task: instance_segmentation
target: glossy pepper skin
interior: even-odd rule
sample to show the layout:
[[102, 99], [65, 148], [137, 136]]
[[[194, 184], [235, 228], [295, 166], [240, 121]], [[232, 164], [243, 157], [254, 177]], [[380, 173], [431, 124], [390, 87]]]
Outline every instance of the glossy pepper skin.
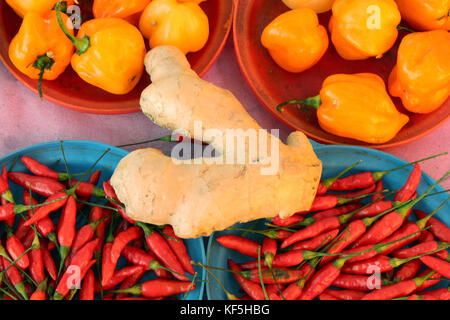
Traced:
[[152, 0], [94, 0], [93, 5], [93, 14], [95, 18], [119, 18], [124, 19], [133, 24], [137, 26], [142, 12], [151, 1]]
[[[60, 0], [6, 0], [6, 2], [19, 16], [23, 17], [30, 12], [34, 12], [39, 14], [43, 14], [47, 12], [52, 10], [54, 7]], [[74, 5], [74, 0], [66, 0], [67, 6]]]
[[145, 38], [149, 39], [150, 49], [162, 45], [171, 45], [176, 47], [186, 54], [190, 52], [196, 52], [202, 49], [205, 45], [209, 37], [209, 21], [207, 16], [201, 8], [196, 2], [192, 2], [176, 0], [153, 0], [145, 9], [140, 17], [139, 27]]
[[73, 54], [71, 64], [76, 73], [85, 81], [110, 93], [120, 95], [129, 93], [138, 83], [142, 75], [144, 68], [144, 59], [146, 52], [145, 43], [143, 38], [138, 29], [124, 20], [116, 18], [100, 18], [87, 21], [81, 27], [77, 35], [78, 39], [88, 36], [90, 40], [90, 46], [83, 54]]
[[400, 44], [397, 59], [397, 64], [391, 72], [388, 83], [389, 91], [392, 96], [401, 98], [405, 108], [411, 112], [424, 114], [429, 113], [437, 109], [446, 101], [450, 94], [450, 35], [447, 31], [441, 30], [434, 30], [434, 31], [411, 33], [405, 36]]
[[401, 15], [394, 0], [336, 0], [333, 5], [332, 10], [332, 16], [329, 23], [329, 29], [331, 33], [331, 39], [339, 55], [346, 60], [364, 60], [373, 57], [380, 57], [390, 49], [394, 44], [398, 36], [397, 26], [401, 23]]
[[291, 9], [305, 8], [309, 8], [312, 9], [317, 13], [322, 13], [331, 10], [333, 4], [335, 0], [282, 0], [282, 1], [285, 5]]
[[280, 67], [289, 72], [296, 73], [309, 69], [319, 61], [325, 53], [329, 45], [329, 38], [325, 27], [319, 24], [318, 16], [312, 9], [306, 8], [301, 8], [288, 11], [280, 15], [267, 25], [262, 34], [261, 39], [262, 45], [267, 48], [272, 58]]
[[403, 19], [412, 27], [417, 30], [421, 31], [438, 30], [436, 29], [450, 30], [450, 0], [396, 0], [397, 5], [401, 13]]
[[387, 92], [383, 79], [376, 74], [366, 73], [358, 74], [337, 74], [327, 77], [323, 83], [322, 88], [318, 96], [300, 100], [293, 100], [285, 102], [276, 107], [280, 113], [284, 105], [303, 104], [316, 108], [319, 124], [323, 130], [338, 136], [349, 138], [373, 144], [384, 143], [392, 139], [409, 120], [409, 117], [398, 111]]
[[[11, 42], [9, 48], [9, 57], [11, 61], [18, 70], [32, 79], [37, 79], [54, 80], [62, 73], [63, 73], [69, 64], [74, 51], [74, 47], [70, 40], [66, 37], [59, 27], [54, 10], [42, 14], [31, 12], [25, 15], [21, 26], [18, 32]], [[70, 21], [66, 15], [61, 14], [63, 21]], [[73, 34], [73, 30], [69, 29], [69, 33]]]

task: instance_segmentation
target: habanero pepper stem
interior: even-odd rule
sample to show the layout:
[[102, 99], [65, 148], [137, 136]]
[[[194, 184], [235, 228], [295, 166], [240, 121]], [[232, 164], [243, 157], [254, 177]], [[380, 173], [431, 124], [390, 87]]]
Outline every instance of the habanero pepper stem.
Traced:
[[61, 9], [63, 1], [62, 3], [61, 1], [56, 4], [55, 9], [58, 22], [61, 28], [64, 33], [71, 41], [76, 48], [77, 50], [76, 54], [81, 55], [87, 51], [90, 47], [90, 40], [89, 36], [85, 35], [84, 36], [83, 38], [77, 38], [73, 36], [73, 35], [69, 33], [61, 17]]

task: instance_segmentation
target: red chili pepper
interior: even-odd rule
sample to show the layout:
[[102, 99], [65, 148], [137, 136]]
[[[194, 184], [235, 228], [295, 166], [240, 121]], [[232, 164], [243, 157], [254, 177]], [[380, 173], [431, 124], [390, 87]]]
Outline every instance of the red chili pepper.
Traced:
[[71, 264], [71, 260], [83, 246], [94, 238], [95, 233], [96, 229], [101, 222], [99, 219], [98, 221], [92, 222], [80, 228], [76, 233], [72, 243], [70, 252], [66, 260], [66, 267], [70, 262]]
[[[419, 292], [427, 289], [439, 283], [443, 278], [443, 276], [442, 275], [438, 273], [434, 273], [431, 277], [424, 282], [415, 292]], [[426, 269], [419, 273], [418, 276], [418, 277], [422, 277], [426, 275], [432, 271], [432, 269], [426, 268]]]
[[434, 272], [430, 272], [429, 274], [423, 277], [418, 277], [410, 280], [406, 280], [395, 283], [391, 285], [385, 286], [377, 290], [374, 290], [362, 297], [361, 300], [386, 300], [409, 295], [411, 293], [423, 284], [423, 282], [427, 280]]
[[[373, 185], [369, 187], [361, 190], [348, 193], [335, 194], [339, 197], [346, 198], [354, 198], [362, 196], [373, 193], [375, 191], [376, 185]], [[372, 197], [375, 195], [381, 195], [383, 192], [383, 190], [380, 190], [379, 193], [372, 195]]]
[[[326, 252], [328, 253], [337, 253], [342, 251], [359, 238], [366, 232], [366, 225], [363, 220], [355, 220], [350, 222], [346, 228], [343, 232], [337, 239], [336, 243]], [[334, 256], [328, 256], [323, 258], [319, 265], [322, 266], [333, 260]]]
[[238, 272], [242, 272], [241, 268], [233, 261], [230, 259], [228, 259], [228, 264], [231, 270], [234, 270], [233, 275], [236, 280], [242, 289], [254, 300], [265, 300], [265, 296], [262, 288], [260, 284], [257, 283], [247, 279]]
[[124, 247], [130, 242], [134, 240], [138, 239], [143, 236], [143, 233], [141, 229], [135, 226], [133, 226], [121, 232], [115, 237], [111, 251], [111, 258], [112, 260], [117, 262], [119, 258]]
[[73, 179], [67, 180], [72, 183], [73, 189], [77, 185], [75, 192], [77, 195], [86, 198], [91, 198], [92, 196], [99, 197], [105, 197], [105, 193], [104, 193], [103, 189], [100, 188], [88, 182], [80, 181], [76, 180], [72, 178]]
[[[380, 191], [384, 190], [384, 185], [382, 180], [378, 180], [380, 181], [376, 182], [374, 192], [382, 192]], [[381, 193], [377, 193], [372, 196], [372, 201], [375, 201], [383, 197]]]
[[70, 196], [67, 201], [66, 205], [65, 205], [60, 217], [59, 224], [58, 234], [57, 235], [59, 244], [60, 244], [59, 252], [61, 260], [61, 266], [69, 254], [73, 242], [75, 237], [76, 231], [76, 226], [77, 206], [75, 198], [72, 196]]
[[435, 241], [435, 239], [432, 233], [427, 230], [423, 230], [421, 233], [420, 237], [419, 237], [418, 241], [422, 243], [424, 242]]
[[35, 237], [35, 233], [32, 229], [31, 235], [32, 237], [28, 236], [24, 239], [23, 246], [27, 249], [34, 245], [36, 247], [29, 251], [29, 256], [30, 262], [29, 269], [29, 273], [32, 279], [38, 284], [42, 283], [46, 279], [44, 262], [40, 243], [38, 238]]
[[[132, 287], [139, 283], [142, 278], [145, 274], [145, 270], [143, 267], [141, 270], [135, 273], [123, 281], [119, 288], [119, 290], [131, 288]], [[127, 298], [128, 294], [126, 293], [117, 293], [115, 299], [117, 300]]]
[[46, 217], [51, 213], [63, 207], [66, 203], [68, 199], [68, 196], [64, 193], [56, 193], [48, 198], [48, 199], [44, 202], [49, 204], [47, 205], [39, 207], [36, 211], [35, 211], [33, 216], [29, 218], [25, 224], [25, 226], [28, 226], [37, 222], [42, 219]]
[[[54, 243], [58, 240], [54, 231], [55, 229], [54, 224], [50, 217], [46, 216], [35, 223], [37, 229], [42, 236], [47, 238]], [[25, 205], [31, 205], [35, 206], [39, 204], [37, 200], [36, 200], [31, 196], [29, 192], [24, 192], [23, 196], [23, 200]], [[29, 218], [33, 216], [33, 210], [28, 210], [28, 216]], [[30, 227], [26, 225], [27, 221], [24, 221], [24, 227]]]
[[8, 261], [5, 257], [1, 256], [2, 261], [3, 265], [3, 269], [6, 270], [7, 268], [6, 275], [9, 281], [21, 295], [26, 300], [28, 300], [28, 297], [24, 283], [19, 271], [15, 265], [11, 265], [10, 261]]
[[120, 215], [131, 224], [135, 224], [135, 221], [127, 216], [126, 212], [123, 205], [119, 200], [113, 188], [108, 181], [103, 183], [103, 189], [105, 196], [109, 201], [110, 199], [110, 204], [117, 209]]
[[168, 236], [167, 241], [169, 245], [175, 254], [178, 260], [181, 264], [184, 270], [193, 276], [196, 273], [191, 263], [191, 259], [188, 253], [187, 248], [184, 243], [182, 239], [175, 235], [175, 233], [171, 225], [165, 225], [162, 231], [163, 233]]
[[271, 221], [271, 223], [277, 226], [286, 227], [296, 224], [304, 220], [304, 217], [303, 217], [299, 215], [295, 214], [290, 217], [286, 218], [283, 219], [278, 216], [274, 217]]
[[95, 235], [98, 240], [99, 238], [99, 242], [94, 254], [97, 260], [100, 260], [101, 255], [101, 251], [104, 243], [106, 231], [106, 228], [108, 224], [111, 220], [110, 216], [109, 218], [111, 212], [108, 210], [104, 210], [100, 207], [93, 207], [90, 212], [90, 222], [93, 223], [97, 222], [97, 221], [101, 220], [95, 231]]
[[298, 300], [298, 299], [301, 295], [304, 287], [306, 283], [313, 274], [315, 268], [311, 265], [311, 264], [307, 263], [298, 269], [302, 272], [302, 276], [301, 279], [297, 280], [297, 281], [290, 284], [284, 289], [282, 293], [283, 297], [287, 300]]
[[55, 300], [62, 300], [67, 294], [70, 291], [71, 287], [69, 284], [69, 281], [72, 276], [73, 271], [70, 269], [75, 268], [79, 270], [80, 278], [77, 280], [82, 281], [87, 272], [92, 265], [92, 264], [96, 262], [95, 260], [91, 261], [93, 254], [99, 240], [95, 239], [88, 243], [75, 254], [71, 260], [71, 263], [69, 267], [65, 272], [61, 278], [56, 288], [53, 298]]
[[139, 223], [139, 225], [144, 231], [146, 243], [149, 248], [163, 264], [164, 266], [172, 271], [171, 273], [179, 280], [184, 281], [188, 279], [184, 274], [184, 270], [181, 264], [178, 260], [175, 254], [163, 236], [143, 223]]
[[31, 189], [31, 191], [38, 194], [48, 198], [52, 196], [65, 190], [67, 188], [62, 184], [55, 180], [50, 178], [34, 176], [19, 172], [9, 172], [8, 177], [15, 183], [21, 186], [27, 190]]
[[389, 200], [379, 200], [375, 202], [374, 202], [365, 208], [363, 208], [354, 215], [351, 219], [352, 220], [360, 219], [364, 218], [377, 216], [379, 214], [386, 211], [390, 210], [394, 205], [393, 201]]
[[235, 250], [243, 254], [254, 258], [258, 258], [258, 251], [259, 243], [253, 240], [246, 238], [238, 236], [232, 235], [222, 235], [224, 236], [217, 237], [216, 241], [220, 243], [223, 246], [229, 249]]
[[413, 169], [404, 185], [396, 194], [394, 198], [394, 201], [407, 201], [413, 196], [417, 189], [420, 183], [421, 177], [422, 174], [420, 165], [418, 163], [414, 165]]
[[[137, 273], [139, 273], [146, 270], [145, 269], [144, 267], [139, 265], [134, 265], [132, 266], [127, 266], [115, 272], [111, 278], [104, 286], [102, 285], [103, 289], [106, 290], [116, 287], [117, 285], [121, 283], [126, 279], [132, 276]], [[95, 291], [99, 292], [100, 287], [98, 286]]]
[[111, 278], [113, 276], [116, 265], [112, 262], [111, 257], [111, 251], [113, 243], [113, 240], [106, 242], [103, 247], [102, 262], [102, 286], [106, 285]]
[[8, 175], [7, 170], [5, 166], [3, 166], [2, 174], [0, 176], [0, 193], [1, 203], [2, 205], [8, 203], [15, 203], [14, 198], [9, 186], [8, 179]]
[[23, 269], [27, 269], [29, 265], [30, 261], [29, 260], [28, 254], [27, 252], [24, 256], [23, 254], [25, 253], [25, 248], [23, 244], [12, 232], [12, 231], [9, 226], [5, 225], [7, 233], [6, 241], [6, 245], [5, 246], [8, 253], [11, 257], [13, 261], [17, 260], [21, 255], [23, 255], [16, 263], [16, 265]]
[[325, 289], [324, 293], [332, 296], [340, 300], [360, 300], [365, 294], [366, 296], [366, 292], [357, 290], [345, 290]]
[[264, 236], [263, 243], [261, 248], [261, 252], [264, 258], [265, 262], [266, 265], [270, 268], [272, 268], [272, 263], [277, 253], [277, 247], [278, 245], [276, 240]]
[[30, 300], [47, 300], [47, 278], [45, 278], [45, 280], [41, 282], [33, 293], [30, 297]]
[[312, 217], [314, 217], [315, 220], [319, 220], [330, 217], [338, 216], [352, 212], [362, 208], [364, 204], [356, 203], [352, 203], [346, 205], [326, 210], [315, 213]]
[[[437, 219], [435, 218], [430, 218], [429, 223], [428, 221], [427, 226], [431, 226], [429, 230], [435, 237], [441, 241], [446, 242], [450, 242], [450, 228], [448, 227], [443, 223]], [[423, 219], [427, 214], [425, 212], [418, 210], [414, 210], [414, 212], [415, 216], [419, 219]]]
[[351, 246], [354, 248], [361, 246], [378, 243], [384, 240], [396, 232], [404, 223], [408, 218], [413, 206], [424, 197], [427, 193], [426, 193], [420, 197], [413, 200], [407, 203], [401, 207], [389, 213], [384, 216], [379, 220], [360, 238]]
[[56, 265], [50, 252], [48, 249], [47, 243], [44, 242], [46, 241], [41, 240], [41, 251], [45, 269], [52, 279], [56, 281], [57, 277], [57, 273], [58, 273]]
[[27, 156], [23, 156], [21, 159], [22, 163], [24, 164], [26, 168], [36, 176], [45, 177], [61, 181], [68, 179], [68, 177], [67, 173], [60, 173], [55, 171], [51, 169], [47, 166], [32, 158]]
[[[310, 260], [318, 257], [327, 256], [327, 253], [307, 251], [308, 250], [293, 250], [277, 254], [271, 263], [273, 268], [287, 267], [291, 267], [296, 266], [306, 260]], [[258, 261], [256, 260], [240, 264], [239, 266], [244, 269], [258, 269]], [[265, 261], [261, 261], [261, 266], [267, 267], [267, 263]]]
[[[450, 243], [441, 242], [433, 241], [428, 241], [430, 242], [426, 242], [420, 243], [412, 247], [400, 249], [394, 252], [393, 251], [393, 256], [397, 258], [401, 258], [402, 259], [417, 255], [442, 248], [443, 252], [444, 251], [449, 248], [450, 248]], [[437, 252], [436, 255], [437, 255], [441, 252]], [[444, 255], [444, 260], [446, 256], [447, 255]]]
[[142, 266], [147, 270], [153, 270], [158, 278], [163, 278], [167, 279], [171, 277], [170, 273], [168, 271], [161, 268], [162, 266], [159, 261], [158, 261], [149, 253], [141, 249], [131, 246], [126, 246], [122, 252], [123, 257], [132, 264]]
[[11, 218], [15, 218], [15, 209], [18, 206], [13, 203], [9, 203], [0, 206], [0, 221], [7, 221], [11, 219]]
[[422, 266], [422, 264], [420, 260], [413, 260], [406, 263], [402, 266], [400, 268], [396, 273], [395, 275], [394, 282], [399, 281], [410, 280], [414, 278], [417, 274]]
[[336, 176], [320, 181], [317, 192], [317, 195], [321, 195], [325, 194], [328, 190], [334, 183], [337, 180], [346, 173], [352, 169], [356, 166], [361, 162], [361, 160], [357, 162], [348, 167], [336, 175]]
[[152, 298], [167, 297], [187, 292], [195, 289], [195, 284], [188, 281], [184, 281], [161, 279], [157, 279], [155, 280], [150, 280], [127, 289], [116, 290], [115, 293], [127, 293], [135, 295], [141, 295], [147, 298]]
[[448, 288], [440, 288], [433, 290], [423, 292], [419, 292], [418, 295], [422, 295], [425, 299], [424, 300], [428, 298], [434, 300], [450, 300], [450, 287], [446, 287]]
[[26, 221], [25, 219], [20, 219], [15, 232], [15, 236], [21, 241], [23, 241], [23, 240], [30, 230], [32, 230], [30, 226], [24, 226], [24, 225]]
[[326, 232], [325, 232], [309, 240], [301, 241], [303, 242], [298, 242], [291, 246], [292, 250], [304, 250], [315, 251], [322, 245], [326, 245], [335, 239], [336, 237], [339, 233], [339, 229], [337, 228], [330, 231]]
[[370, 276], [364, 275], [358, 275], [341, 273], [333, 282], [332, 285], [333, 286], [344, 289], [352, 290], [365, 291], [369, 290], [368, 285], [373, 283], [375, 281], [379, 281], [379, 285], [387, 284], [385, 280], [381, 279], [381, 277], [375, 278], [378, 276], [375, 274]]
[[431, 256], [424, 256], [419, 259], [424, 263], [424, 264], [433, 270], [447, 278], [450, 278], [450, 263], [435, 257]]
[[258, 267], [253, 269], [240, 271], [240, 275], [249, 280], [259, 284], [261, 283], [261, 277], [264, 284], [276, 284], [274, 283], [283, 284], [287, 284], [292, 283], [300, 279], [304, 276], [302, 271], [298, 270], [294, 270], [286, 268], [273, 268], [272, 271], [267, 268], [261, 268], [261, 276]]
[[91, 269], [88, 270], [83, 281], [79, 295], [79, 300], [94, 300], [94, 292], [95, 278], [94, 271]]

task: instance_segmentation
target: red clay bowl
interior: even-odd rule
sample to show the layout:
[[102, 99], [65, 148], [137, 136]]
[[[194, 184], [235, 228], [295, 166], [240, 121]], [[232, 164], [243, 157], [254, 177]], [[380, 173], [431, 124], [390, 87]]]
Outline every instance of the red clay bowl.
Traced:
[[[149, 85], [150, 81], [149, 77], [145, 72], [137, 86], [129, 93], [125, 95], [114, 95], [93, 86], [83, 81], [69, 66], [63, 74], [55, 81], [43, 81], [43, 88], [44, 98], [60, 106], [86, 113], [105, 114], [126, 114], [140, 111], [139, 101], [142, 90]], [[188, 54], [188, 58], [193, 68], [200, 76], [204, 75], [215, 62], [222, 50], [231, 29], [233, 13], [233, 2], [229, 0], [209, 0], [200, 4], [209, 18], [210, 26], [210, 37], [205, 47], [200, 52]], [[15, 68], [8, 57], [8, 49], [10, 41], [20, 28], [21, 20], [5, 2], [1, 0], [0, 5], [0, 58], [12, 74], [24, 85], [37, 94], [37, 81], [30, 79]]]
[[[406, 33], [400, 31], [398, 40], [393, 48], [380, 59], [371, 59], [363, 61], [346, 61], [339, 56], [331, 42], [328, 50], [322, 59], [312, 68], [302, 73], [294, 74], [283, 70], [273, 61], [268, 52], [261, 44], [260, 39], [263, 30], [267, 24], [280, 14], [290, 9], [279, 0], [242, 0], [237, 2], [234, 16], [233, 31], [235, 48], [238, 62], [243, 74], [251, 89], [266, 109], [279, 120], [293, 130], [300, 130], [316, 141], [327, 144], [340, 144], [364, 146], [380, 149], [397, 146], [411, 142], [429, 133], [447, 120], [450, 115], [450, 98], [444, 105], [434, 112], [426, 115], [413, 114], [406, 111], [397, 97], [393, 99], [399, 111], [408, 114], [410, 121], [398, 134], [394, 139], [385, 144], [375, 145], [336, 136], [321, 129], [318, 123], [315, 109], [303, 107], [299, 112], [297, 108], [286, 108], [282, 114], [275, 109], [279, 103], [293, 99], [301, 99], [317, 95], [325, 78], [332, 74], [369, 72], [377, 74], [383, 78], [386, 82], [391, 71], [396, 62], [397, 50], [401, 39]], [[320, 23], [327, 27], [330, 13], [319, 14]]]

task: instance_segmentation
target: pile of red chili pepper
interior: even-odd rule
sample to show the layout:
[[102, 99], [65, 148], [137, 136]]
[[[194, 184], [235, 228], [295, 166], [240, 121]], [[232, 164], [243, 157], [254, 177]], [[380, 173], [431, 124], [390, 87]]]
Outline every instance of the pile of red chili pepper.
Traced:
[[[430, 193], [450, 172], [448, 172], [424, 193], [418, 196], [417, 189], [421, 181], [422, 171], [419, 163], [424, 159], [387, 171], [345, 174], [359, 163], [357, 163], [332, 178], [322, 180], [317, 194], [310, 211], [297, 213], [288, 219], [273, 218], [259, 223], [259, 227], [241, 228], [235, 227], [229, 228], [233, 232], [217, 236], [216, 241], [224, 247], [242, 253], [244, 264], [228, 259], [229, 270], [212, 266], [204, 266], [210, 274], [209, 269], [231, 272], [240, 286], [243, 295], [239, 298], [225, 289], [225, 285], [219, 282], [229, 299], [248, 300], [355, 300], [446, 300], [450, 299], [450, 289], [447, 284], [450, 277], [450, 259], [448, 249], [450, 245], [450, 228], [433, 216], [448, 200], [439, 204], [437, 209], [427, 214], [413, 207], [423, 199], [443, 192]], [[383, 177], [391, 172], [409, 166], [413, 168], [401, 189], [392, 191], [384, 188]], [[409, 219], [411, 212], [417, 219]], [[247, 237], [246, 233], [257, 235]]]
[[[124, 207], [117, 198], [109, 182], [99, 182], [103, 170], [93, 171], [96, 163], [85, 173], [69, 174], [67, 163], [63, 152], [67, 172], [58, 172], [30, 157], [24, 156], [17, 160], [24, 164], [30, 173], [14, 172], [14, 166], [8, 170], [4, 166], [0, 179], [0, 219], [4, 228], [0, 244], [0, 298], [6, 300], [68, 300], [72, 299], [87, 300], [101, 299], [108, 300], [155, 300], [185, 298], [195, 288], [197, 274], [194, 269], [185, 243], [175, 235], [171, 226], [157, 226], [136, 222], [127, 217]], [[23, 188], [23, 199], [17, 199], [18, 192], [11, 192], [12, 183]], [[82, 176], [81, 180], [74, 180], [78, 176]]]

